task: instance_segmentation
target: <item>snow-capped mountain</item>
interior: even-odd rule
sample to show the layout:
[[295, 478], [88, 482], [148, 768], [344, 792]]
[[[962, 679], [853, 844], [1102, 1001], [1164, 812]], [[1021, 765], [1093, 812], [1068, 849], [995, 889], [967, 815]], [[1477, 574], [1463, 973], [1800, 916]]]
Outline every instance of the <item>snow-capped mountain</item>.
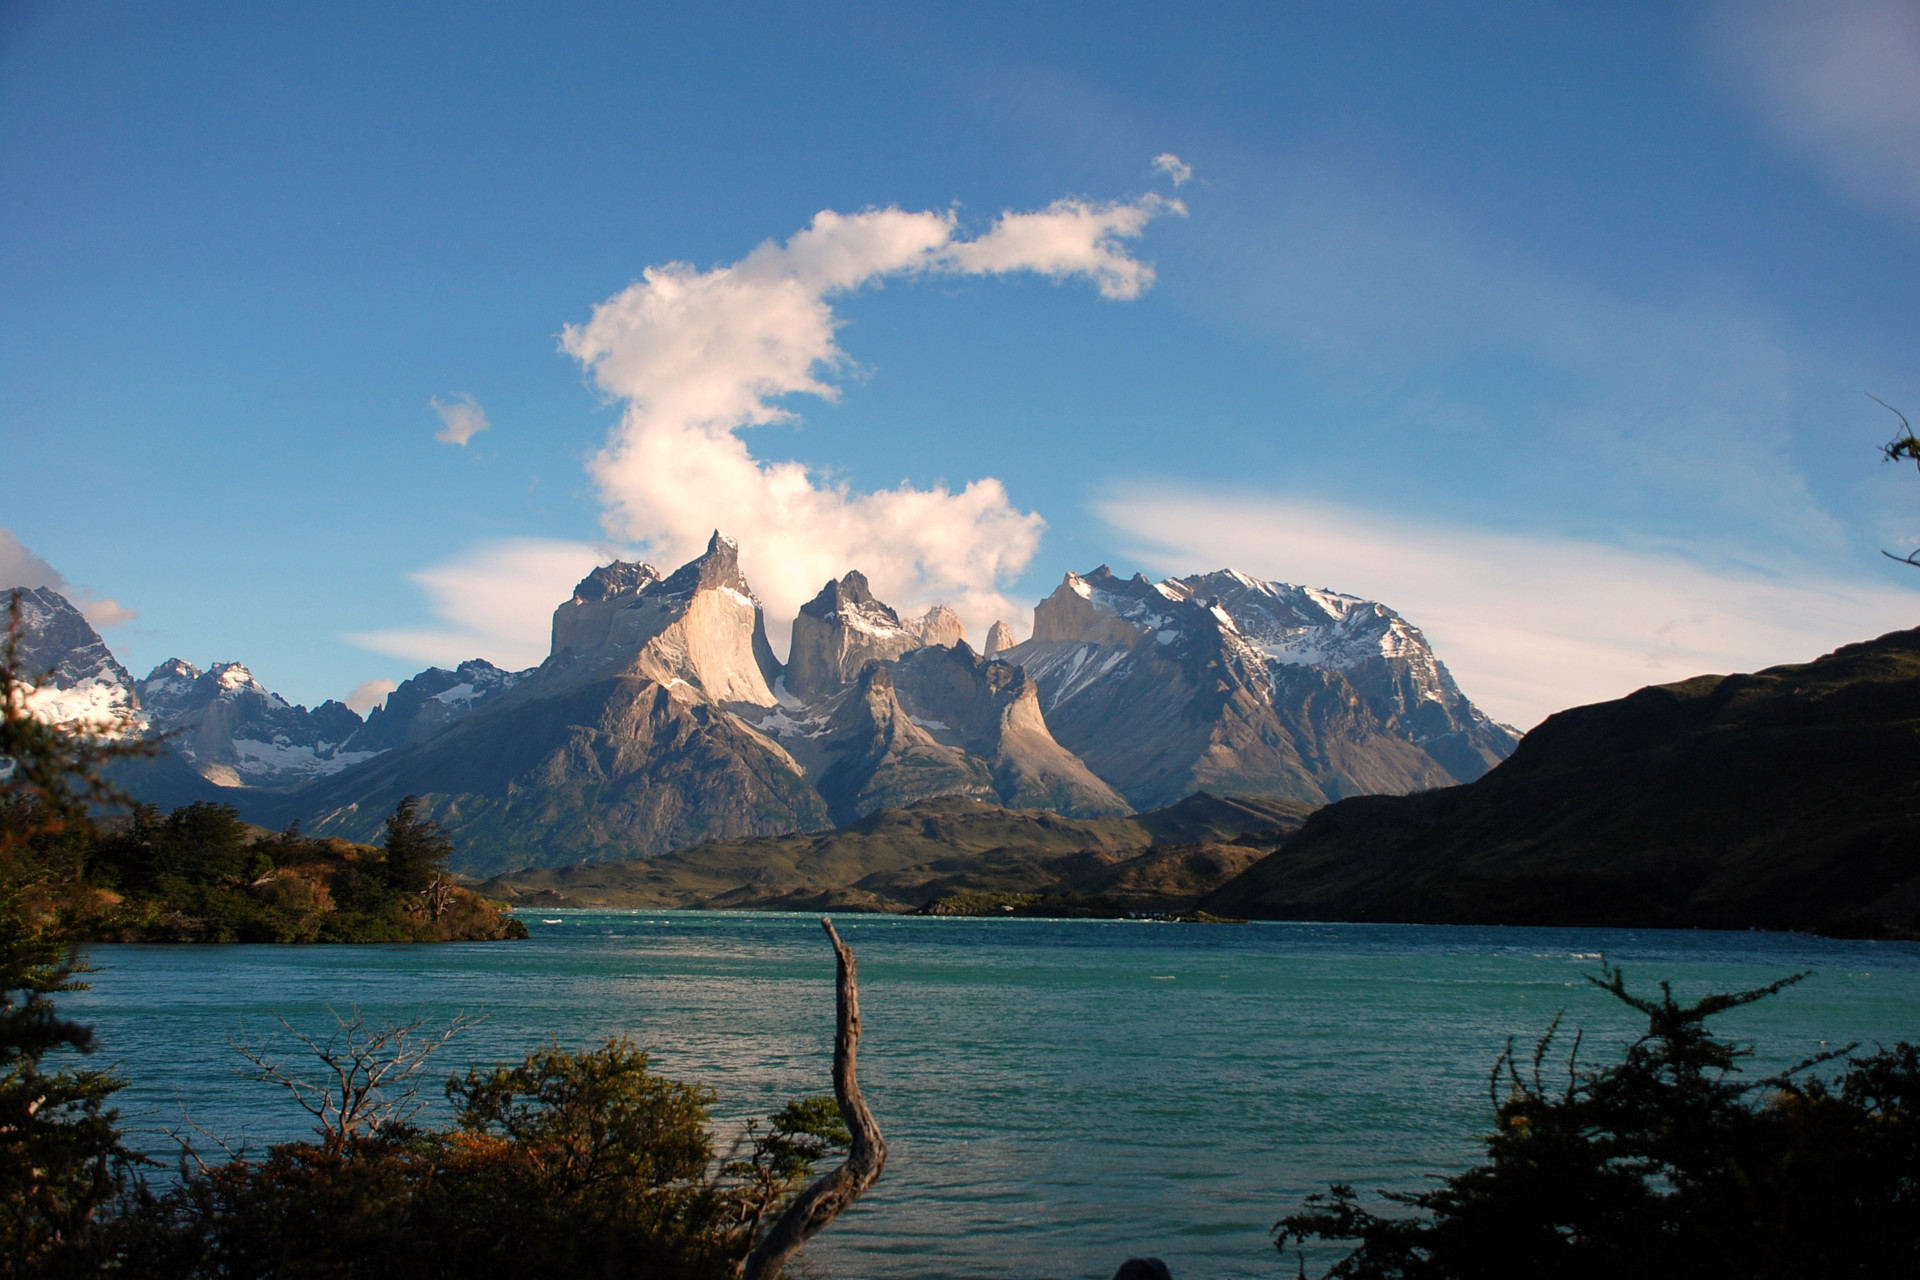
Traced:
[[1044, 807], [1084, 817], [1128, 813], [1128, 803], [1053, 739], [1039, 710], [1037, 690], [1020, 669], [975, 655], [952, 611], [937, 607], [905, 623], [894, 610], [874, 597], [863, 574], [852, 572], [828, 584], [796, 616], [788, 664], [775, 688], [780, 705], [767, 709], [734, 708], [737, 715], [784, 748], [826, 801], [835, 822], [848, 823], [880, 807], [897, 807], [944, 794], [976, 795], [1019, 807]]
[[0, 607], [17, 600], [19, 617], [15, 656], [20, 672], [40, 682], [26, 697], [28, 710], [43, 721], [101, 734], [137, 732], [143, 726], [133, 677], [114, 657], [96, 631], [75, 606], [50, 588], [0, 588]]
[[893, 609], [873, 596], [864, 574], [851, 570], [841, 579], [830, 583], [795, 616], [785, 678], [785, 691], [800, 699], [811, 699], [830, 694], [855, 681], [868, 661], [897, 659], [909, 651], [931, 645], [947, 647], [964, 640], [964, 629], [952, 609], [936, 605], [918, 619], [903, 621]]
[[708, 839], [830, 826], [826, 804], [785, 749], [734, 714], [778, 707], [771, 685], [781, 673], [765, 637], [763, 613], [739, 568], [736, 545], [716, 532], [705, 553], [663, 579], [651, 566], [617, 562], [593, 571], [554, 612], [550, 657], [451, 725], [307, 787], [282, 810], [317, 832], [369, 838], [402, 797], [417, 793], [460, 843], [463, 870], [490, 871], [659, 852]]
[[216, 663], [205, 672], [177, 657], [159, 665], [136, 686], [140, 704], [153, 730], [168, 735], [168, 745], [208, 780], [222, 787], [285, 787], [330, 774], [372, 757], [374, 750], [350, 750], [347, 742], [364, 728], [360, 717], [341, 703], [331, 700], [312, 710], [288, 702], [265, 687], [239, 662]]
[[402, 796], [418, 793], [461, 845], [463, 870], [486, 871], [657, 853], [705, 840], [819, 829], [922, 799], [956, 794], [1085, 817], [1157, 808], [1200, 790], [1321, 802], [1358, 793], [1404, 793], [1473, 780], [1512, 750], [1518, 735], [1472, 707], [1418, 628], [1388, 607], [1341, 593], [1255, 579], [1228, 569], [1162, 581], [1073, 572], [1035, 609], [1033, 636], [1020, 644], [1003, 622], [989, 630], [986, 655], [973, 651], [950, 609], [903, 619], [856, 570], [826, 584], [795, 618], [788, 662], [777, 662], [733, 542], [717, 532], [702, 555], [664, 576], [650, 564], [616, 562], [593, 570], [553, 612], [550, 656], [535, 670], [509, 673], [480, 660], [420, 672], [363, 721], [339, 703], [292, 707], [234, 662], [203, 671], [176, 659], [134, 683], [66, 602], [34, 597], [34, 649], [75, 706], [129, 707], [203, 777], [221, 783], [252, 818], [277, 824], [298, 818], [315, 831], [368, 839]]
[[450, 726], [489, 699], [513, 687], [530, 672], [508, 672], [480, 658], [461, 663], [456, 669], [430, 668], [406, 680], [369, 712], [365, 724], [342, 744], [347, 751], [378, 752], [429, 737]]
[[1317, 802], [1365, 792], [1401, 793], [1473, 780], [1511, 751], [1519, 736], [1483, 716], [1461, 694], [1418, 630], [1388, 608], [1350, 596], [1252, 579], [1230, 570], [1153, 584], [1141, 575], [1123, 580], [1103, 566], [1086, 575], [1069, 573], [1056, 591], [1036, 608], [1033, 638], [996, 656], [1025, 667], [1039, 684], [1043, 711], [1055, 737], [1141, 809], [1170, 803], [1196, 790], [1279, 794]]

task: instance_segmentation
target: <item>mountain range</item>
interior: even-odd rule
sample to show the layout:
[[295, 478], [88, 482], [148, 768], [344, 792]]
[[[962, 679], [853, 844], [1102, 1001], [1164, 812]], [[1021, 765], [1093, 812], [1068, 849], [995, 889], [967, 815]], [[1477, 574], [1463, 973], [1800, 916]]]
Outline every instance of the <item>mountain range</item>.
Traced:
[[404, 795], [416, 794], [459, 843], [459, 869], [476, 873], [655, 855], [703, 842], [840, 828], [876, 812], [949, 796], [1079, 818], [1124, 817], [1197, 794], [1267, 796], [1309, 807], [1360, 794], [1401, 794], [1473, 781], [1512, 752], [1519, 735], [1475, 709], [1417, 628], [1386, 606], [1329, 591], [1256, 580], [1229, 570], [1154, 583], [1109, 572], [1071, 573], [1035, 610], [1033, 636], [1022, 643], [1000, 622], [977, 653], [947, 608], [904, 619], [855, 570], [828, 584], [794, 618], [786, 662], [777, 660], [735, 544], [716, 532], [704, 554], [666, 576], [650, 565], [617, 561], [592, 571], [554, 611], [548, 660], [513, 673], [478, 660], [413, 676], [365, 718], [335, 701], [310, 710], [274, 695], [237, 662], [201, 669], [176, 658], [134, 681], [70, 604], [50, 590], [25, 593], [29, 664], [45, 672], [42, 715], [117, 714], [164, 740], [168, 754], [125, 775], [129, 789], [159, 804], [218, 797], [254, 821], [367, 840]]

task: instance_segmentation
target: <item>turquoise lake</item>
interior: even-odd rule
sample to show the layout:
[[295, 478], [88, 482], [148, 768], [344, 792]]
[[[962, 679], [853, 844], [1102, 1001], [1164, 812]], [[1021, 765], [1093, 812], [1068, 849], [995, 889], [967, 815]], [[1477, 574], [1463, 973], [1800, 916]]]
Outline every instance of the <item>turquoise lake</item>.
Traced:
[[[808, 1251], [816, 1268], [837, 1277], [1107, 1277], [1129, 1253], [1158, 1254], [1178, 1277], [1292, 1277], [1267, 1235], [1275, 1219], [1331, 1180], [1402, 1191], [1472, 1160], [1489, 1117], [1487, 1073], [1510, 1036], [1531, 1044], [1559, 1010], [1586, 1032], [1587, 1060], [1609, 1061], [1642, 1026], [1636, 1015], [1584, 981], [1605, 955], [1642, 991], [1666, 978], [1681, 996], [1756, 986], [1805, 968], [1814, 976], [1776, 997], [1715, 1020], [1722, 1032], [1758, 1046], [1750, 1071], [1763, 1075], [1834, 1044], [1920, 1039], [1920, 945], [1743, 933], [1282, 924], [1213, 925], [845, 916], [836, 921], [860, 959], [865, 1027], [860, 1079], [891, 1148], [881, 1183]], [[833, 956], [815, 915], [572, 911], [531, 918], [527, 942], [408, 947], [96, 947], [91, 990], [62, 998], [62, 1008], [96, 1025], [99, 1054], [133, 1080], [119, 1104], [140, 1146], [166, 1156], [184, 1110], [202, 1129], [256, 1146], [305, 1133], [305, 1116], [273, 1088], [242, 1079], [229, 1041], [241, 1034], [281, 1035], [276, 1016], [312, 1032], [329, 1028], [328, 1007], [381, 1020], [486, 1016], [442, 1051], [427, 1091], [468, 1063], [515, 1059], [549, 1035], [575, 1048], [624, 1032], [652, 1050], [657, 1070], [717, 1089], [725, 1123], [768, 1112], [789, 1096], [830, 1092]]]

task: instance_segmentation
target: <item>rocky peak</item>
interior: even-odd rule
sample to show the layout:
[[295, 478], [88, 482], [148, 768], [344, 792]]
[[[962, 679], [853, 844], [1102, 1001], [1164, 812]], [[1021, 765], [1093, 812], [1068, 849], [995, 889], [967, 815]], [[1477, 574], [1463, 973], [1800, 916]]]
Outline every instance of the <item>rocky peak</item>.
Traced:
[[956, 613], [947, 605], [935, 604], [911, 626], [924, 645], [948, 648], [965, 640], [964, 626]]
[[1171, 623], [1174, 604], [1186, 603], [1181, 595], [1165, 590], [1138, 574], [1127, 580], [1118, 579], [1105, 564], [1085, 575], [1067, 572], [1061, 585], [1035, 608], [1034, 642], [1072, 642], [1131, 646]]
[[928, 622], [944, 627], [935, 610], [915, 624], [903, 624], [895, 610], [873, 596], [864, 574], [852, 570], [839, 580], [828, 582], [795, 616], [785, 678], [788, 692], [807, 700], [832, 693], [852, 683], [870, 661], [893, 659], [924, 644], [923, 628]]
[[344, 745], [354, 750], [381, 751], [428, 737], [461, 719], [477, 707], [518, 684], [529, 672], [507, 672], [480, 658], [461, 663], [454, 671], [431, 667], [402, 683], [367, 715], [365, 726]]
[[813, 599], [801, 606], [801, 612], [810, 617], [826, 620], [842, 613], [851, 613], [865, 620], [898, 628], [901, 622], [896, 612], [875, 597], [864, 574], [853, 569], [836, 581], [828, 581]]
[[0, 588], [0, 607], [10, 599], [18, 605], [20, 624], [15, 656], [22, 673], [41, 682], [27, 697], [28, 709], [38, 718], [49, 723], [91, 727], [94, 731], [117, 732], [117, 726], [134, 724], [139, 710], [135, 682], [77, 607], [51, 588]]
[[646, 589], [648, 594], [689, 597], [703, 590], [719, 589], [729, 590], [749, 599], [754, 597], [739, 567], [737, 542], [715, 529], [704, 554], [681, 567], [656, 587]]
[[899, 703], [919, 726], [941, 743], [960, 747], [988, 764], [1001, 802], [1013, 807], [1041, 807], [1081, 815], [1129, 812], [1127, 802], [1054, 739], [1042, 714], [1037, 685], [1024, 668], [975, 654], [965, 644], [945, 648], [923, 647], [894, 663], [893, 678]]
[[1017, 641], [1011, 627], [1003, 621], [996, 620], [990, 629], [986, 638], [984, 651], [985, 655], [990, 656], [1014, 647]]
[[705, 552], [660, 581], [649, 566], [617, 564], [595, 572], [553, 614], [551, 653], [538, 678], [514, 697], [537, 697], [620, 668], [663, 685], [678, 700], [774, 704], [770, 681], [778, 669], [765, 638], [762, 610], [740, 570], [737, 544], [716, 530]]
[[572, 599], [575, 604], [597, 603], [617, 596], [636, 595], [660, 579], [659, 572], [649, 563], [615, 561], [607, 565], [596, 568], [576, 586]]

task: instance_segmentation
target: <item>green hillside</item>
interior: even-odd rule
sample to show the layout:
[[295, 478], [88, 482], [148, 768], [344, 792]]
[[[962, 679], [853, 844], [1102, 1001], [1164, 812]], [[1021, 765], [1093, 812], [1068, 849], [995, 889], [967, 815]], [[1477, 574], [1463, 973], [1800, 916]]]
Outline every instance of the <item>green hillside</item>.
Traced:
[[[1167, 808], [1129, 817], [1076, 819], [1042, 811], [1005, 809], [966, 797], [941, 797], [905, 808], [883, 809], [835, 832], [715, 841], [648, 859], [586, 863], [562, 868], [535, 868], [495, 878], [478, 887], [483, 894], [525, 907], [737, 908], [908, 911], [954, 893], [972, 892], [1100, 894], [1152, 909], [1177, 909], [1250, 866], [1260, 853], [1296, 830], [1310, 807], [1292, 801], [1197, 794]], [[1166, 846], [1182, 846], [1179, 856], [1169, 856]]]

